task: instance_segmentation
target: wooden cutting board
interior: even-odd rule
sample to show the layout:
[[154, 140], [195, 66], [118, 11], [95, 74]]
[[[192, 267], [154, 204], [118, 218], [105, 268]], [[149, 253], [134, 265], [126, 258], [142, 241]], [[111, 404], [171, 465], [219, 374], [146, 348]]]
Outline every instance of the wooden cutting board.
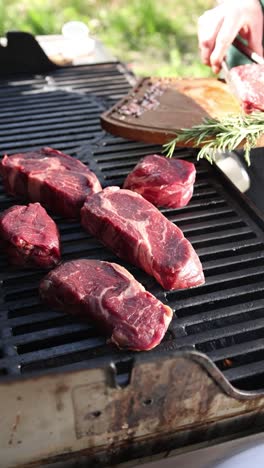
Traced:
[[[139, 81], [129, 94], [110, 109], [101, 115], [101, 124], [104, 129], [113, 134], [125, 138], [155, 144], [163, 144], [174, 138], [177, 131], [182, 128], [188, 128], [201, 123], [204, 117], [209, 116], [219, 118], [229, 113], [241, 113], [240, 104], [229, 90], [228, 85], [214, 78], [180, 79], [165, 79], [147, 77]], [[258, 146], [264, 146], [264, 136], [260, 140]], [[192, 146], [192, 143], [181, 143], [180, 146]]]

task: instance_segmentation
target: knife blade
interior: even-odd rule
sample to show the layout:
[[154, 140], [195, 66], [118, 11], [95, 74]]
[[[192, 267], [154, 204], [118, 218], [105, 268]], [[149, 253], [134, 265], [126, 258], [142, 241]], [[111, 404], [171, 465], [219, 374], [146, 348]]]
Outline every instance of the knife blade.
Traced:
[[234, 82], [231, 75], [225, 59], [222, 62], [221, 69], [222, 75], [224, 78], [224, 79], [228, 85], [231, 92], [240, 102], [240, 96], [235, 83]]

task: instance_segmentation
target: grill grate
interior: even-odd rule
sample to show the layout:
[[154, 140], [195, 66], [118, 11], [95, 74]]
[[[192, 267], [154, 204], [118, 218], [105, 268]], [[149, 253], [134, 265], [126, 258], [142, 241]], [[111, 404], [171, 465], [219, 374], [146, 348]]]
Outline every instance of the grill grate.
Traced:
[[129, 91], [130, 87], [126, 75], [122, 73], [123, 67], [118, 64], [105, 64], [98, 66], [86, 66], [78, 67], [78, 73], [72, 68], [59, 69], [45, 76], [23, 77], [25, 78], [12, 77], [1, 81], [0, 96], [1, 111], [0, 120], [0, 154], [14, 152], [25, 151], [45, 145], [58, 147], [63, 151], [71, 152], [75, 156], [80, 146], [102, 133], [99, 116], [107, 107]]
[[[156, 353], [181, 348], [193, 348], [207, 354], [237, 388], [251, 390], [264, 389], [264, 280], [264, 246], [263, 221], [259, 219], [242, 197], [222, 177], [218, 171], [202, 161], [197, 164], [197, 179], [193, 197], [188, 206], [181, 209], [163, 209], [163, 213], [180, 227], [194, 246], [203, 263], [206, 279], [205, 285], [198, 288], [167, 293], [149, 276], [130, 265], [118, 260], [123, 265], [154, 294], [173, 308], [176, 314], [161, 345], [151, 352]], [[57, 70], [46, 76], [11, 78], [3, 82], [0, 91], [1, 115], [1, 136], [0, 151], [10, 153], [24, 151], [44, 145], [49, 145], [78, 157], [95, 171], [104, 186], [121, 185], [125, 177], [141, 157], [152, 152], [160, 151], [159, 147], [128, 141], [107, 135], [100, 129], [99, 114], [110, 104], [125, 94], [129, 88], [129, 83], [119, 64], [104, 64]], [[114, 361], [117, 365], [119, 382], [124, 383], [135, 353], [117, 350], [106, 343], [105, 338], [98, 334], [92, 323], [83, 321], [49, 309], [39, 301], [38, 284], [43, 275], [43, 271], [21, 270], [9, 266], [4, 255], [0, 255], [0, 278], [2, 286], [0, 309], [0, 375], [2, 379], [9, 375], [27, 375], [53, 368], [79, 368], [86, 365], [87, 361], [93, 363]], [[61, 234], [63, 258], [68, 259], [83, 257], [117, 261], [116, 257], [96, 240], [84, 232], [78, 222], [72, 223], [56, 217]], [[8, 196], [0, 187], [0, 206], [3, 210], [18, 201]], [[177, 155], [195, 162], [195, 151], [179, 149]]]

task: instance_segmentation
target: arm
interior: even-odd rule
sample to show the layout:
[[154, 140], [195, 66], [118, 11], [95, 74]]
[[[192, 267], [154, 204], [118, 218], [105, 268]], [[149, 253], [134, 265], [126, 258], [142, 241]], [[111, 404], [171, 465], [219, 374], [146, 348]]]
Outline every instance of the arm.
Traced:
[[212, 9], [207, 11], [199, 18], [198, 25], [198, 37], [199, 45], [202, 61], [207, 65], [211, 66], [214, 72], [218, 73], [221, 67], [221, 63], [226, 54], [227, 50], [237, 35], [237, 34], [246, 39], [250, 48], [257, 53], [262, 56], [263, 52], [262, 42], [263, 38], [263, 14], [261, 4], [259, 0], [224, 0], [221, 4]]

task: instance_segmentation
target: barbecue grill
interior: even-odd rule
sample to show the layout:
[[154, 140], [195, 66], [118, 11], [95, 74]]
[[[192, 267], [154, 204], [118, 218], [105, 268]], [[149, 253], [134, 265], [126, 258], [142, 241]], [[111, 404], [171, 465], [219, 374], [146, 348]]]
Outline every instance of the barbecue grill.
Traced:
[[[163, 214], [177, 224], [192, 243], [201, 259], [206, 277], [205, 285], [193, 289], [166, 292], [145, 273], [119, 260], [96, 240], [83, 231], [79, 223], [55, 217], [61, 234], [63, 259], [92, 258], [120, 262], [152, 293], [175, 310], [174, 318], [162, 343], [152, 351], [144, 353], [120, 351], [110, 345], [92, 324], [50, 309], [40, 301], [37, 288], [44, 271], [24, 270], [9, 266], [3, 252], [0, 257], [1, 292], [0, 317], [0, 449], [1, 467], [40, 466], [107, 466], [129, 461], [133, 464], [155, 455], [162, 457], [191, 448], [261, 432], [264, 425], [264, 220], [260, 212], [228, 180], [220, 170], [204, 161], [196, 162], [196, 152], [191, 149], [178, 149], [175, 155], [196, 163], [197, 177], [193, 198], [186, 207], [179, 209], [162, 209]], [[124, 140], [105, 133], [100, 126], [100, 114], [128, 92], [134, 78], [120, 62], [59, 68], [47, 62], [40, 72], [18, 68], [17, 73], [8, 74], [7, 67], [1, 79], [0, 98], [1, 107], [0, 152], [9, 154], [50, 146], [70, 154], [87, 164], [97, 175], [103, 186], [121, 185], [127, 174], [144, 155], [161, 151], [160, 147]], [[0, 206], [3, 210], [20, 201], [8, 196], [0, 185]]]

